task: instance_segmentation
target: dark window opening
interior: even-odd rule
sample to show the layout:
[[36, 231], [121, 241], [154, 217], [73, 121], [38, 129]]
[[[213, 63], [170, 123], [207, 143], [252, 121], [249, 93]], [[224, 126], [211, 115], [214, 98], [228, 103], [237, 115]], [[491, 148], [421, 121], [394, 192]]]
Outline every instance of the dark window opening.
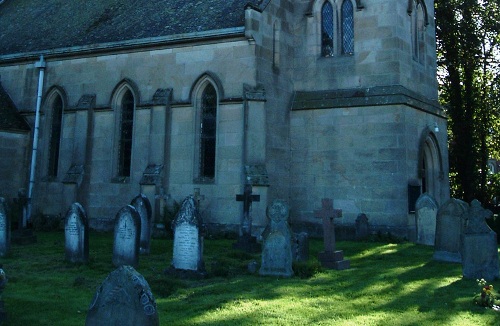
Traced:
[[134, 111], [134, 99], [132, 94], [130, 90], [127, 90], [122, 99], [121, 105], [120, 128], [119, 154], [118, 171], [119, 176], [124, 177], [129, 177], [131, 168], [132, 146], [133, 127]]
[[200, 135], [200, 154], [199, 175], [201, 178], [214, 179], [215, 175], [215, 162], [216, 140], [216, 122], [217, 100], [217, 94], [214, 87], [210, 84], [203, 90], [201, 101], [201, 112]]
[[52, 116], [49, 149], [48, 176], [56, 177], [58, 172], [59, 157], [61, 136], [62, 122], [62, 118], [63, 104], [61, 96], [57, 96], [52, 106]]

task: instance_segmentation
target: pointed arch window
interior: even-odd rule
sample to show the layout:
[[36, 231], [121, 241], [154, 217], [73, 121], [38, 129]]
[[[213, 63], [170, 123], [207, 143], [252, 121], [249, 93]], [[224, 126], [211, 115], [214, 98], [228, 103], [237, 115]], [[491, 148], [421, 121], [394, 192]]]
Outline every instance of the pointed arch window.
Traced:
[[354, 51], [354, 29], [353, 6], [351, 0], [344, 0], [341, 7], [341, 15], [342, 37], [342, 54], [352, 54]]
[[134, 115], [134, 96], [130, 90], [126, 90], [121, 99], [120, 108], [119, 134], [118, 157], [118, 177], [129, 177], [131, 169], [132, 150]]
[[321, 46], [322, 56], [328, 57], [334, 55], [334, 12], [332, 4], [327, 1], [323, 5], [321, 11]]
[[413, 9], [411, 13], [411, 19], [412, 51], [413, 59], [418, 62], [423, 63], [425, 48], [425, 37], [424, 39], [426, 22], [425, 8], [422, 4], [420, 0], [413, 2]]
[[215, 177], [216, 132], [217, 128], [216, 124], [217, 112], [217, 93], [214, 87], [210, 82], [205, 87], [201, 95], [200, 110], [200, 127], [199, 154], [199, 177], [200, 181], [213, 181]]
[[61, 136], [62, 125], [63, 107], [63, 102], [61, 96], [57, 95], [52, 103], [51, 112], [50, 139], [49, 144], [48, 175], [52, 177], [56, 177], [58, 173], [59, 163], [59, 159]]

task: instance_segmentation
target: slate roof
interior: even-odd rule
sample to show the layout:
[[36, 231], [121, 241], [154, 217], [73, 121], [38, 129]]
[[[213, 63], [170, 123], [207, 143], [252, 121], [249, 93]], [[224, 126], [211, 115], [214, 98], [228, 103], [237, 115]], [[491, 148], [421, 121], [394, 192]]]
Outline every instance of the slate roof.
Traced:
[[0, 6], [0, 56], [62, 48], [84, 46], [113, 42], [170, 36], [180, 34], [243, 27], [245, 10], [246, 5], [258, 8], [263, 6], [261, 0], [5, 0]]
[[9, 96], [0, 83], [0, 130], [23, 131], [30, 131], [30, 127], [24, 119], [19, 113], [13, 102]]

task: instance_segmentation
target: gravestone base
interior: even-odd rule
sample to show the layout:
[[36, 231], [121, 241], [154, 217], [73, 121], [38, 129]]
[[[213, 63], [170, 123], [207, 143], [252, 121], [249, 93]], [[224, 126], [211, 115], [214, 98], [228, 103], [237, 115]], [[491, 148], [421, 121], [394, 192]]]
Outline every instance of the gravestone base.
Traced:
[[445, 251], [436, 251], [433, 256], [433, 260], [454, 263], [460, 263], [462, 262], [462, 258], [460, 253], [457, 253]]
[[498, 279], [500, 275], [498, 253], [497, 234], [492, 231], [488, 233], [470, 234], [465, 234], [462, 236], [463, 246], [463, 250], [462, 271], [464, 278], [471, 279], [480, 279], [482, 278], [489, 281]]
[[23, 229], [21, 230], [16, 230], [12, 231], [11, 236], [11, 242], [14, 244], [21, 245], [25, 245], [32, 244], [37, 242], [37, 238], [32, 229]]
[[324, 251], [319, 253], [318, 258], [322, 266], [329, 269], [342, 270], [349, 269], [350, 267], [350, 261], [344, 259], [343, 251], [341, 250], [335, 250], [337, 251], [330, 252], [326, 252]]
[[261, 251], [261, 246], [259, 242], [258, 244], [256, 237], [246, 234], [243, 235], [238, 237], [237, 242], [233, 243], [233, 249], [235, 249], [243, 251], [250, 253], [257, 253]]
[[204, 268], [198, 270], [194, 270], [176, 269], [175, 267], [171, 266], [170, 267], [164, 270], [164, 274], [170, 276], [171, 276], [182, 279], [202, 279], [207, 277], [207, 274]]

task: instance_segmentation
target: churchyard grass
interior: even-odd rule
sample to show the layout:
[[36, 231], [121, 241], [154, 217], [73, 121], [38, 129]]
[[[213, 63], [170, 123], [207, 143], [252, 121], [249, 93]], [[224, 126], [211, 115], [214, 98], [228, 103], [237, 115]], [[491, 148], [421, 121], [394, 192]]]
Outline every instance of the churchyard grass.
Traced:
[[[351, 262], [351, 268], [343, 271], [318, 270], [317, 253], [323, 249], [322, 240], [310, 240], [310, 259], [307, 264], [295, 265], [296, 273], [302, 275], [289, 278], [261, 277], [247, 272], [247, 264], [255, 259], [260, 265], [260, 255], [252, 255], [231, 249], [232, 240], [205, 240], [204, 259], [209, 276], [204, 279], [174, 279], [163, 274], [172, 259], [172, 240], [154, 238], [151, 243], [151, 255], [141, 255], [137, 270], [148, 280], [156, 299], [161, 325], [432, 325], [500, 325], [500, 312], [473, 305], [473, 297], [478, 291], [477, 280], [466, 280], [461, 278], [461, 265], [432, 261], [433, 248], [410, 243], [366, 242], [338, 242], [337, 246]], [[97, 288], [112, 270], [112, 233], [90, 233], [90, 260], [87, 265], [66, 263], [64, 259], [64, 232], [39, 232], [37, 244], [23, 246], [13, 245], [9, 256], [0, 260], [9, 280], [3, 294], [8, 320], [7, 325], [84, 325], [87, 310]], [[492, 281], [496, 288], [500, 288], [500, 281]]]

